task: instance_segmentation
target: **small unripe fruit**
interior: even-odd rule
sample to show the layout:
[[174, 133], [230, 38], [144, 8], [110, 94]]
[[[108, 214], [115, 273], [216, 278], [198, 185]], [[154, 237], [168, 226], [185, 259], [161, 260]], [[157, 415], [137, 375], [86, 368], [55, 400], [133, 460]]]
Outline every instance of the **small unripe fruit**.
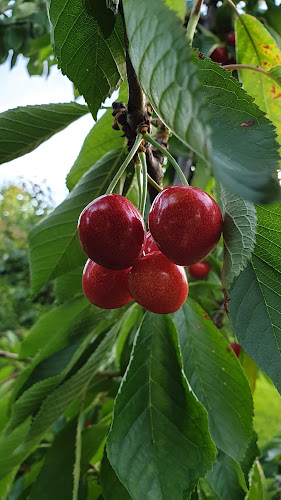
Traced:
[[238, 343], [230, 343], [230, 345], [235, 354], [236, 354], [236, 355], [238, 359], [242, 348]]
[[155, 251], [159, 251], [159, 249], [155, 243], [152, 237], [150, 232], [147, 232], [145, 240], [144, 251], [145, 254], [147, 254], [151, 253]]
[[153, 238], [162, 253], [170, 260], [176, 264], [183, 266], [188, 266], [201, 261], [212, 251], [219, 241], [222, 229], [222, 216], [219, 207], [213, 198], [203, 191], [195, 187], [183, 185], [181, 186], [171, 186], [165, 189], [155, 198], [149, 214], [149, 227]]
[[221, 63], [222, 65], [226, 65], [228, 60], [228, 52], [226, 48], [224, 47], [217, 47], [213, 52], [211, 55], [211, 60], [218, 63]]
[[83, 270], [82, 283], [83, 292], [89, 301], [96, 306], [105, 309], [114, 309], [119, 308], [129, 303], [133, 299], [129, 291], [128, 280], [128, 275], [131, 269], [119, 270], [113, 270], [105, 268], [88, 259]]
[[182, 306], [186, 299], [188, 294], [188, 283], [186, 274], [184, 268], [176, 265], [169, 261], [160, 251], [150, 253], [138, 261], [132, 268], [129, 274], [129, 286], [130, 292], [135, 301], [149, 311], [159, 314], [167, 314], [175, 312]]
[[146, 231], [143, 219], [137, 208], [128, 200], [122, 196], [115, 194], [110, 194], [101, 196], [93, 201], [85, 207], [80, 216], [78, 223], [78, 229], [81, 245], [84, 251], [89, 258], [98, 264], [109, 269], [118, 270], [126, 269], [130, 267], [141, 257], [143, 249]]
[[230, 32], [232, 33], [228, 33], [227, 38], [227, 43], [229, 46], [233, 46], [234, 48], [235, 44], [235, 32]]
[[188, 270], [191, 276], [196, 279], [203, 279], [209, 274], [210, 270], [210, 264], [207, 262], [199, 262], [195, 264], [190, 266], [189, 266]]

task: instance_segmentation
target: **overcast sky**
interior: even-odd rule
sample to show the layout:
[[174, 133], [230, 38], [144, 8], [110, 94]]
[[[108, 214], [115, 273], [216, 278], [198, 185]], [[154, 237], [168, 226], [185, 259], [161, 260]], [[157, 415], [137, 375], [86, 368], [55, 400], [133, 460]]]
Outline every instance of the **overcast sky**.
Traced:
[[[66, 128], [44, 143], [31, 153], [0, 166], [0, 185], [7, 184], [14, 182], [21, 177], [38, 182], [46, 179], [47, 183], [51, 188], [54, 200], [58, 203], [64, 199], [67, 193], [65, 185], [65, 179], [79, 152], [85, 137], [94, 123], [92, 116], [88, 114]], [[51, 70], [51, 74], [48, 78], [37, 76], [29, 76], [25, 67], [26, 63], [23, 58], [19, 58], [16, 66], [10, 71], [8, 61], [0, 66], [0, 83], [1, 87], [0, 112], [19, 106], [60, 102], [69, 102], [74, 100], [71, 82], [54, 66]]]

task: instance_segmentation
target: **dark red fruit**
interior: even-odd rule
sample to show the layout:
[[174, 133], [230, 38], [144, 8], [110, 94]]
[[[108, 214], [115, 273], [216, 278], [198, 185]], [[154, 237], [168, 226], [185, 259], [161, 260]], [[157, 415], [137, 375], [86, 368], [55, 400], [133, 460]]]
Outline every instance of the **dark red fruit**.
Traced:
[[87, 299], [93, 304], [104, 309], [114, 309], [119, 308], [129, 303], [132, 299], [129, 291], [128, 282], [128, 275], [131, 269], [119, 270], [111, 270], [103, 267], [88, 259], [83, 271], [82, 282], [83, 291]]
[[78, 229], [81, 245], [84, 251], [89, 258], [100, 265], [109, 269], [120, 270], [129, 268], [140, 258], [143, 250], [145, 234], [146, 234], [144, 222], [140, 213], [134, 205], [124, 197], [117, 194], [110, 194], [101, 196], [93, 201], [85, 207], [80, 216], [78, 223]]
[[188, 270], [190, 274], [193, 278], [199, 279], [203, 279], [204, 278], [209, 274], [210, 270], [210, 264], [207, 262], [197, 262], [199, 263], [189, 266]]
[[226, 48], [224, 47], [217, 47], [213, 52], [211, 55], [211, 60], [218, 63], [222, 63], [220, 64], [225, 65], [227, 64], [228, 56], [228, 52]]
[[133, 266], [129, 274], [129, 286], [130, 292], [136, 302], [146, 309], [158, 314], [166, 314], [175, 312], [182, 306], [186, 299], [188, 294], [188, 283], [186, 274], [184, 268], [176, 265], [169, 261], [160, 251], [147, 254]]
[[230, 46], [235, 46], [235, 41], [236, 43], [235, 36], [235, 32], [230, 32], [232, 33], [228, 33], [227, 38], [227, 44]]
[[230, 345], [235, 354], [236, 354], [236, 355], [238, 359], [242, 348], [238, 343], [230, 343]]
[[196, 263], [204, 259], [213, 249], [219, 241], [222, 229], [222, 216], [219, 207], [213, 198], [203, 191], [195, 187], [181, 185], [183, 186], [171, 186], [165, 189], [155, 198], [149, 214], [149, 228], [154, 240], [162, 253], [169, 259], [176, 264], [184, 266], [188, 266]]
[[155, 251], [159, 251], [159, 249], [155, 243], [152, 237], [150, 232], [147, 232], [145, 240], [144, 251], [145, 254], [148, 254]]

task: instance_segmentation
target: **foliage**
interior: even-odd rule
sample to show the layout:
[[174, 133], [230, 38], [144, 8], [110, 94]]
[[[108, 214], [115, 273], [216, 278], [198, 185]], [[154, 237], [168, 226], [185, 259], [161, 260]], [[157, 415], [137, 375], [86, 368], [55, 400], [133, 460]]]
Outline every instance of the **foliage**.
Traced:
[[[27, 57], [29, 74], [46, 73], [55, 61], [86, 100], [87, 107], [72, 103], [52, 104], [9, 110], [0, 115], [0, 160], [2, 164], [29, 152], [70, 123], [89, 112], [95, 117], [106, 97], [119, 88], [119, 101], [93, 125], [67, 178], [68, 196], [56, 209], [40, 187], [11, 186], [1, 191], [0, 248], [1, 329], [0, 400], [0, 500], [32, 500], [39, 499], [82, 500], [157, 499], [278, 500], [280, 493], [280, 388], [281, 274], [280, 187], [276, 173], [280, 160], [280, 41], [281, 7], [269, 2], [266, 10], [255, 0], [247, 0], [242, 15], [235, 22], [233, 4], [210, 1], [198, 22], [197, 9], [183, 0], [119, 0], [48, 0], [49, 25], [42, 1], [0, 0], [0, 63], [5, 61], [11, 49], [11, 67], [20, 53]], [[165, 186], [180, 182], [173, 171], [174, 159], [171, 155], [162, 167], [161, 145], [167, 144], [192, 185], [204, 190], [216, 199], [224, 214], [224, 236], [207, 260], [212, 270], [203, 281], [189, 277], [189, 298], [173, 315], [159, 315], [146, 311], [134, 302], [114, 311], [102, 310], [88, 303], [82, 293], [81, 274], [86, 258], [79, 245], [76, 222], [83, 207], [111, 187], [140, 207], [144, 201], [140, 170], [127, 160], [127, 141], [132, 148], [137, 132], [143, 133], [151, 177]], [[239, 72], [232, 74], [209, 57], [217, 47], [225, 48], [228, 64], [240, 63]], [[150, 187], [144, 213], [145, 223], [155, 193]], [[229, 344], [236, 341], [243, 347], [238, 359]], [[227, 36], [235, 29], [236, 49]], [[27, 232], [28, 236], [31, 279], [28, 271]], [[153, 137], [156, 141], [157, 155], [149, 143]], [[126, 171], [118, 172], [125, 159]], [[155, 160], [149, 164], [148, 150]], [[193, 49], [187, 44], [193, 38]]]

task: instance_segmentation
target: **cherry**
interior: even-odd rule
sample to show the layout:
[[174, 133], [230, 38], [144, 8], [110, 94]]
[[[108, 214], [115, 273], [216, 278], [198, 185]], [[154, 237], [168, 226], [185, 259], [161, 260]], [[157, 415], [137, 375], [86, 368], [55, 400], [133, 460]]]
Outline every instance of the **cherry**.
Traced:
[[235, 32], [230, 32], [229, 34], [228, 32], [227, 39], [227, 43], [229, 46], [233, 46], [234, 48], [236, 40], [235, 39]]
[[86, 206], [80, 216], [78, 223], [78, 229], [81, 245], [84, 251], [90, 259], [104, 267], [115, 270], [120, 270], [129, 268], [140, 258], [143, 250], [145, 236], [146, 232], [144, 222], [140, 213], [134, 205], [128, 200], [122, 196], [117, 194], [108, 194], [99, 197]]
[[228, 56], [228, 52], [226, 48], [224, 47], [217, 47], [213, 52], [211, 55], [211, 60], [215, 62], [220, 63], [224, 65], [227, 64]]
[[242, 348], [238, 343], [230, 343], [230, 346], [236, 355], [238, 359]]
[[130, 292], [136, 302], [146, 309], [158, 314], [166, 314], [175, 312], [182, 306], [186, 299], [188, 294], [188, 283], [186, 274], [184, 268], [176, 265], [169, 261], [160, 251], [147, 254], [135, 264], [130, 271], [128, 279]]
[[131, 269], [119, 270], [111, 270], [103, 267], [88, 259], [83, 270], [82, 283], [83, 292], [88, 300], [93, 304], [104, 309], [114, 309], [119, 308], [129, 303], [132, 299], [129, 291], [128, 282], [128, 275]]
[[148, 254], [155, 251], [159, 251], [159, 249], [155, 243], [152, 237], [150, 232], [147, 232], [145, 240], [144, 253], [147, 254]]
[[190, 266], [189, 266], [188, 270], [190, 274], [193, 278], [199, 279], [203, 279], [204, 278], [209, 274], [210, 270], [210, 264], [207, 262], [199, 262], [195, 264]]
[[184, 185], [180, 186], [175, 185], [167, 188], [157, 195], [154, 201], [149, 214], [149, 225], [152, 236], [160, 250], [166, 257], [176, 264], [184, 266], [188, 266], [196, 263], [204, 259], [213, 249], [219, 241], [222, 229], [222, 216], [219, 207], [213, 198], [203, 191], [198, 188]]

